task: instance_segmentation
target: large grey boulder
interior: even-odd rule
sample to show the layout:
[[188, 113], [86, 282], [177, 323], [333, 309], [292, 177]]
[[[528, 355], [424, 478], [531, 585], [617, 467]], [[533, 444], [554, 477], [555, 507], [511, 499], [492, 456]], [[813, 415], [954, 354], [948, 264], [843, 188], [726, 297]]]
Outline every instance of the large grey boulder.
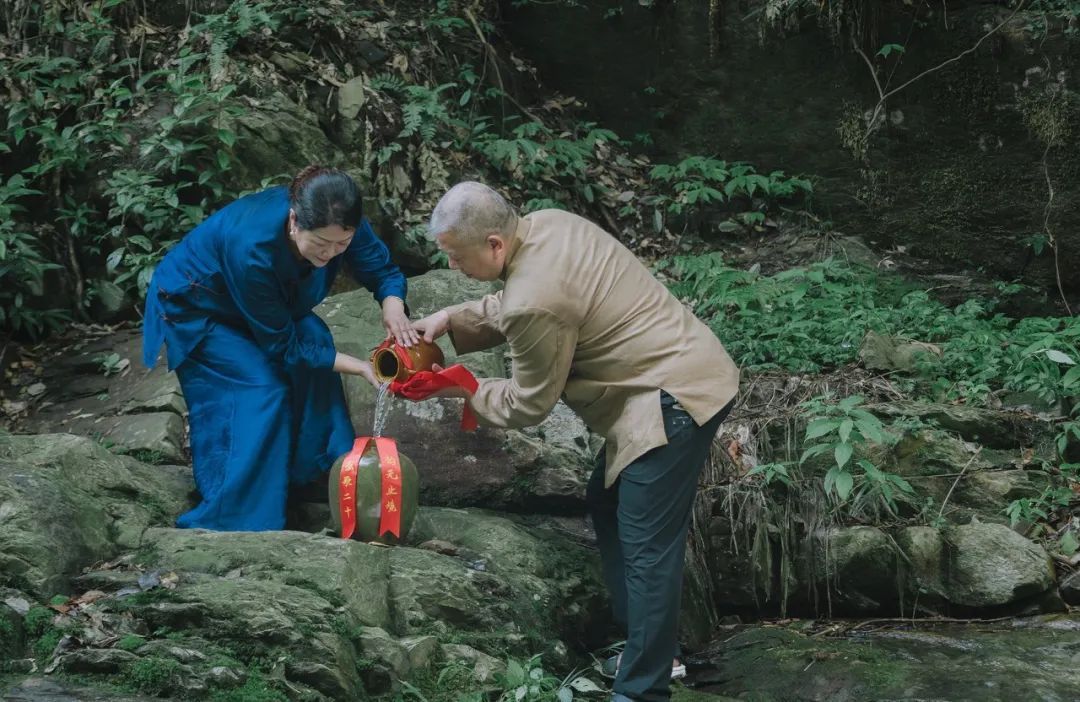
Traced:
[[965, 524], [976, 518], [984, 522], [1008, 523], [1003, 507], [1015, 499], [1038, 496], [1049, 483], [1049, 476], [1043, 471], [1016, 468], [1017, 453], [990, 449], [962, 439], [954, 433], [938, 429], [924, 429], [902, 436], [893, 449], [891, 470], [909, 479], [921, 498], [930, 497], [938, 508], [943, 504], [942, 517], [950, 523]]
[[[460, 429], [462, 400], [436, 399], [413, 402], [394, 398], [383, 433], [398, 440], [400, 450], [414, 460], [421, 474], [421, 502], [434, 505], [526, 509], [533, 511], [584, 511], [584, 489], [598, 443], [578, 418], [562, 404], [538, 427], [507, 431], [484, 427], [471, 434]], [[365, 359], [385, 337], [380, 311], [369, 293], [362, 290], [329, 297], [317, 310], [329, 326], [340, 350]], [[476, 299], [494, 290], [490, 284], [473, 281], [454, 271], [442, 270], [409, 279], [408, 303], [414, 318], [427, 315], [451, 304]], [[461, 363], [479, 377], [505, 377], [506, 365], [503, 347], [457, 357], [448, 337], [438, 340], [448, 364]], [[347, 376], [344, 381], [354, 425], [360, 434], [369, 434], [373, 425], [375, 390], [363, 380]]]
[[230, 178], [234, 184], [255, 188], [268, 176], [283, 175], [292, 176], [308, 165], [313, 163], [337, 165], [343, 161], [343, 156], [334, 146], [321, 127], [319, 117], [305, 105], [298, 103], [285, 94], [267, 86], [268, 94], [246, 98], [243, 111], [227, 120], [226, 126], [231, 127], [238, 137], [234, 146]]
[[964, 607], [990, 607], [1006, 605], [1044, 594], [1055, 586], [1055, 575], [1051, 559], [1042, 547], [1003, 525], [974, 522], [968, 525], [953, 527], [945, 533], [948, 552], [948, 566], [946, 589], [949, 602]]
[[63, 434], [23, 436], [0, 435], [0, 586], [10, 586], [42, 598], [67, 590], [69, 577], [85, 566], [138, 546], [144, 531], [151, 526], [167, 524], [188, 507], [190, 474], [164, 467], [148, 466], [128, 457], [115, 455], [89, 439]]
[[910, 599], [909, 608], [922, 608], [917, 611], [933, 611], [947, 600], [945, 546], [945, 542], [940, 530], [926, 526], [914, 526], [903, 528], [895, 538], [904, 555], [904, 568], [907, 593]]
[[811, 586], [810, 591], [815, 593], [814, 604], [817, 611], [839, 614], [870, 614], [894, 609], [901, 596], [901, 586], [897, 575], [902, 557], [892, 539], [880, 528], [868, 526], [851, 526], [826, 529], [812, 538], [811, 547], [798, 562], [799, 580]]

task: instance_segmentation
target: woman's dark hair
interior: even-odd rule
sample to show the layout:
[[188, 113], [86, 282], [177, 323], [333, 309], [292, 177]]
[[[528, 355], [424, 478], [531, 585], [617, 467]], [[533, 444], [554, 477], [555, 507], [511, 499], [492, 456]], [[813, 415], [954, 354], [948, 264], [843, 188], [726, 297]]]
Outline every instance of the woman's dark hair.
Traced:
[[361, 194], [354, 180], [346, 173], [337, 169], [314, 165], [310, 165], [302, 170], [293, 180], [289, 188], [290, 205], [296, 214], [297, 227], [307, 231], [333, 225], [338, 225], [344, 228], [354, 228], [359, 225], [363, 211]]

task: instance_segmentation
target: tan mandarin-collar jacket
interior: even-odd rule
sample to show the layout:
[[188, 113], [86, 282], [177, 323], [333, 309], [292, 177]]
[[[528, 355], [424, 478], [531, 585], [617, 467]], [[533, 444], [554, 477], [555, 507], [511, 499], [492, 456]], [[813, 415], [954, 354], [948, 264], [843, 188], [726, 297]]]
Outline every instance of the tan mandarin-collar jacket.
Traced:
[[460, 354], [509, 343], [512, 370], [511, 379], [482, 379], [470, 403], [482, 424], [512, 429], [540, 423], [561, 397], [596, 432], [606, 437], [606, 485], [610, 487], [624, 467], [650, 449], [666, 444], [659, 397], [660, 389], [674, 396], [700, 426], [730, 402], [738, 390], [738, 370], [715, 335], [658, 282], [632, 252], [605, 231], [588, 220], [560, 210], [542, 210], [521, 218], [507, 257], [504, 289], [495, 294], [449, 308], [451, 340]]

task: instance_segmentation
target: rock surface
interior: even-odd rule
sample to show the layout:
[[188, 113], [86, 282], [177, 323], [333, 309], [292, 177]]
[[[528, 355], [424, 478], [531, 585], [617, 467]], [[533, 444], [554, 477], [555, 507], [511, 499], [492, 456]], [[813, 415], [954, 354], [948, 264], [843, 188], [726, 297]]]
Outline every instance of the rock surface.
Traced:
[[[552, 660], [564, 660], [568, 644], [592, 646], [605, 629], [605, 608], [594, 555], [553, 532], [521, 527], [502, 517], [476, 510], [422, 509], [408, 546], [394, 548], [298, 532], [227, 533], [152, 527], [143, 533], [138, 551], [104, 569], [91, 570], [79, 577], [79, 585], [97, 594], [72, 600], [63, 611], [36, 607], [25, 618], [33, 621], [32, 646], [42, 666], [103, 680], [125, 681], [132, 689], [152, 695], [178, 690], [185, 696], [200, 697], [229, 687], [266, 685], [272, 678], [307, 699], [359, 699], [396, 689], [400, 681], [422, 676], [448, 658], [469, 661], [477, 677], [488, 680], [507, 653], [523, 658], [542, 651]], [[414, 547], [437, 536], [442, 540], [439, 549]]]
[[165, 467], [148, 466], [128, 457], [115, 455], [89, 439], [62, 434], [25, 436], [0, 435], [0, 586], [16, 587], [41, 598], [67, 591], [70, 576], [91, 563], [107, 559], [124, 550], [138, 547], [144, 531], [152, 526], [170, 523], [186, 506], [191, 485], [189, 474]]

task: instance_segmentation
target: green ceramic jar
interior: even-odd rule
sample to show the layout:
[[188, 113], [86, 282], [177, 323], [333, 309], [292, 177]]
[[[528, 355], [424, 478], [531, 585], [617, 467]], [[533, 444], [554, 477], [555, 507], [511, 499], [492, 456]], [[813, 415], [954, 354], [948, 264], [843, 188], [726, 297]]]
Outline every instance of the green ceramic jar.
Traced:
[[[417, 469], [412, 461], [402, 453], [398, 453], [401, 470], [401, 494], [399, 503], [401, 509], [400, 540], [388, 532], [381, 537], [378, 533], [381, 514], [382, 476], [375, 441], [370, 441], [359, 462], [356, 480], [356, 527], [351, 539], [368, 542], [377, 542], [393, 545], [405, 539], [417, 513], [419, 485]], [[331, 469], [329, 483], [329, 502], [332, 528], [341, 535], [341, 521], [339, 495], [340, 473], [346, 455], [339, 456]]]

